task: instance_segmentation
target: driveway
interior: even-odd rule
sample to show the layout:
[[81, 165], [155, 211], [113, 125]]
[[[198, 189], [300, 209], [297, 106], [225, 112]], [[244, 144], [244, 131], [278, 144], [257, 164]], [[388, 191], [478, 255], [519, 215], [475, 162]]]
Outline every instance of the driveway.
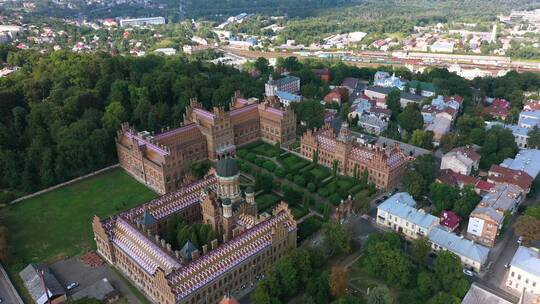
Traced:
[[78, 282], [80, 285], [73, 290], [67, 292], [69, 296], [91, 285], [106, 277], [111, 284], [123, 297], [127, 299], [129, 303], [139, 304], [143, 303], [131, 290], [125, 280], [107, 264], [105, 262], [102, 266], [94, 267], [88, 266], [80, 261], [79, 257], [72, 257], [72, 258], [60, 261], [53, 264], [50, 267], [59, 281], [64, 287], [73, 282]]

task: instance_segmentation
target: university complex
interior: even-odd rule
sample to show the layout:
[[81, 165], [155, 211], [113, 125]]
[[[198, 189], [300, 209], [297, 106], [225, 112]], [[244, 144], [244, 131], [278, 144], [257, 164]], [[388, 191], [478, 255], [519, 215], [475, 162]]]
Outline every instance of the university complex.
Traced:
[[116, 143], [119, 162], [124, 169], [138, 180], [160, 194], [164, 194], [179, 189], [182, 183], [186, 164], [207, 159], [216, 160], [221, 156], [234, 154], [236, 147], [255, 141], [262, 140], [273, 144], [280, 143], [285, 146], [294, 142], [296, 133], [296, 118], [291, 108], [282, 106], [276, 97], [268, 97], [261, 103], [241, 98], [237, 93], [230, 104], [230, 111], [226, 111], [222, 108], [215, 107], [212, 112], [204, 110], [199, 102], [193, 99], [186, 110], [183, 126], [155, 135], [145, 131], [137, 132], [129, 126], [124, 124], [118, 134]]
[[[168, 304], [179, 303], [217, 303], [225, 295], [256, 283], [268, 267], [292, 248], [296, 247], [297, 232], [296, 223], [287, 205], [282, 203], [275, 207], [271, 215], [258, 215], [253, 190], [249, 189], [242, 193], [239, 186], [239, 171], [235, 161], [230, 158], [221, 158], [216, 165], [216, 169], [203, 179], [182, 185], [176, 190], [137, 207], [107, 219], [95, 217], [92, 224], [98, 252], [106, 261], [113, 265], [129, 278], [152, 302]], [[195, 247], [189, 240], [180, 250], [173, 249], [163, 238], [168, 220], [178, 214], [187, 225], [198, 223], [210, 224], [218, 237], [200, 248]]]

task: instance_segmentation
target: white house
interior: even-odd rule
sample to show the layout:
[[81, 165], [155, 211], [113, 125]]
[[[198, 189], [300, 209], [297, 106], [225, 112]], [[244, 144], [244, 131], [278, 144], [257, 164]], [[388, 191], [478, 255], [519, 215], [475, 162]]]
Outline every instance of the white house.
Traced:
[[536, 248], [520, 246], [517, 250], [513, 257], [507, 274], [506, 287], [512, 291], [518, 293], [540, 294], [540, 254], [539, 249]]
[[470, 175], [473, 170], [477, 170], [479, 165], [480, 155], [470, 148], [455, 148], [445, 154], [442, 158], [440, 170], [449, 169], [454, 172], [459, 173], [463, 175]]
[[427, 236], [430, 230], [439, 223], [439, 219], [436, 217], [421, 210], [415, 208], [416, 203], [412, 197], [406, 192], [402, 192], [394, 195], [378, 206], [377, 211], [377, 224], [391, 229], [406, 236], [411, 239], [415, 239], [422, 236]]
[[465, 267], [472, 269], [478, 273], [487, 260], [489, 252], [489, 248], [476, 243], [473, 241], [465, 239], [464, 238], [446, 230], [440, 227], [437, 227], [431, 230], [428, 237], [432, 244], [432, 248], [436, 251], [445, 250], [452, 252], [458, 256]]

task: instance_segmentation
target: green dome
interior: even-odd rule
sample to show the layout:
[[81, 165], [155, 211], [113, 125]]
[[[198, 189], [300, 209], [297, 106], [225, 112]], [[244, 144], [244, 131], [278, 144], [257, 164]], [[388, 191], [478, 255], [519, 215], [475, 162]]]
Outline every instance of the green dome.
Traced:
[[218, 160], [216, 167], [216, 171], [218, 176], [223, 177], [231, 177], [236, 175], [240, 172], [239, 171], [236, 161], [231, 158], [228, 157]]

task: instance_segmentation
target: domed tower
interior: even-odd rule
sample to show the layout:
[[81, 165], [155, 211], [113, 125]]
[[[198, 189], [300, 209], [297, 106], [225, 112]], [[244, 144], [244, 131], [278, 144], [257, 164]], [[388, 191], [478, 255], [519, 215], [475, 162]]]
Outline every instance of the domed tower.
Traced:
[[236, 161], [231, 158], [228, 157], [218, 160], [216, 167], [216, 174], [218, 186], [217, 191], [219, 198], [223, 199], [228, 198], [233, 202], [237, 202], [241, 199], [240, 192], [240, 173]]
[[222, 202], [223, 216], [222, 223], [223, 221], [223, 240], [224, 242], [228, 242], [232, 237], [232, 231], [234, 222], [233, 213], [233, 208], [231, 200], [229, 198], [225, 198]]
[[252, 187], [247, 187], [245, 191], [245, 200], [247, 204], [247, 213], [255, 217], [257, 217], [257, 206], [255, 200], [255, 192]]

